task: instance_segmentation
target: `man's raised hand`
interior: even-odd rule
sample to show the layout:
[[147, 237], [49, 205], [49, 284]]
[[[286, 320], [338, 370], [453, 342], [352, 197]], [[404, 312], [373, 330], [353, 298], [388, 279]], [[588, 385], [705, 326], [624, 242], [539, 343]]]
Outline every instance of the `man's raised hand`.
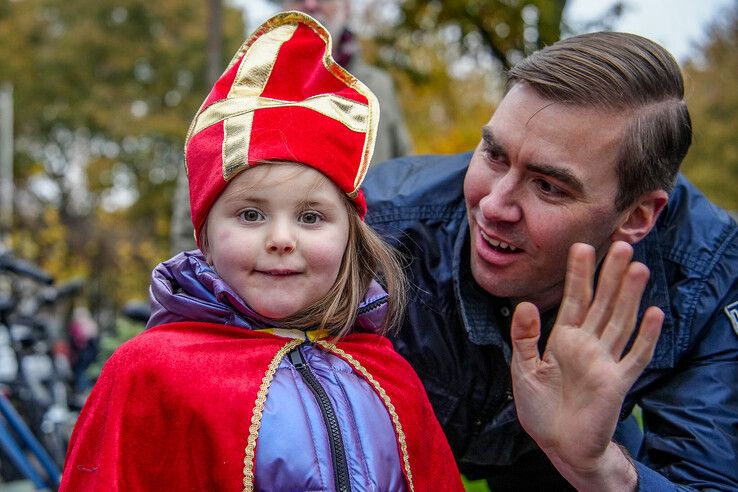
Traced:
[[592, 289], [595, 267], [595, 255], [593, 247], [580, 243], [574, 244], [570, 249], [564, 293], [558, 316], [543, 354], [539, 354], [540, 319], [537, 308], [532, 304], [525, 302], [519, 304], [513, 317], [511, 334], [513, 349], [511, 368], [513, 388], [519, 421], [525, 430], [537, 443], [564, 477], [580, 490], [624, 490], [625, 483], [635, 488], [637, 478], [634, 469], [619, 447], [611, 441], [625, 395], [651, 359], [663, 323], [663, 313], [657, 307], [650, 307], [643, 316], [637, 337], [627, 353], [623, 352], [635, 328], [638, 307], [649, 276], [649, 270], [642, 264], [632, 261], [632, 247], [624, 242], [614, 242], [603, 263], [596, 292]]

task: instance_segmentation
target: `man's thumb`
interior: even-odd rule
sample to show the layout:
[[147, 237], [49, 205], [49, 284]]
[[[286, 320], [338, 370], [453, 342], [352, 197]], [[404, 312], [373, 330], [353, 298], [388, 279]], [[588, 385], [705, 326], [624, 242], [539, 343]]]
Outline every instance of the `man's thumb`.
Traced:
[[540, 335], [540, 319], [538, 310], [536, 306], [528, 302], [522, 302], [517, 306], [513, 315], [511, 327], [511, 338], [513, 350], [513, 358], [518, 359], [520, 363], [539, 359], [538, 342]]

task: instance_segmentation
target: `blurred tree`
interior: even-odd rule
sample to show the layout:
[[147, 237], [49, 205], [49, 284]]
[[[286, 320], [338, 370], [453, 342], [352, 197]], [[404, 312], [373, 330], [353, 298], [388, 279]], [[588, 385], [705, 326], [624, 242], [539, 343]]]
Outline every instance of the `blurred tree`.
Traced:
[[479, 142], [481, 127], [489, 118], [503, 91], [502, 83], [504, 70], [529, 53], [560, 38], [562, 15], [567, 0], [459, 0], [422, 2], [415, 0], [372, 0], [359, 29], [365, 36], [364, 48], [368, 60], [389, 70], [397, 81], [404, 113], [418, 153], [448, 153], [471, 149]]
[[[171, 199], [187, 126], [210, 86], [206, 83], [208, 16], [208, 3], [195, 0], [75, 0], [0, 0], [0, 77], [14, 84], [16, 141], [15, 166], [17, 193], [14, 244], [25, 255], [61, 278], [79, 274], [94, 276], [93, 297], [107, 305], [135, 297], [145, 297], [151, 267], [167, 255]], [[242, 11], [226, 6], [222, 16], [224, 53], [232, 54], [244, 39]]]
[[399, 22], [394, 31], [397, 36], [412, 35], [416, 38], [430, 31], [442, 30], [447, 32], [448, 38], [459, 44], [462, 54], [475, 55], [480, 49], [490, 54], [506, 69], [526, 55], [559, 39], [561, 34], [562, 14], [567, 0], [433, 0], [429, 1], [403, 0], [400, 4]]
[[687, 88], [687, 101], [692, 115], [694, 134], [692, 146], [682, 168], [685, 174], [715, 202], [726, 209], [738, 211], [738, 143], [738, 68], [738, 4], [734, 4], [709, 28], [707, 40], [701, 48], [698, 56], [685, 65]]

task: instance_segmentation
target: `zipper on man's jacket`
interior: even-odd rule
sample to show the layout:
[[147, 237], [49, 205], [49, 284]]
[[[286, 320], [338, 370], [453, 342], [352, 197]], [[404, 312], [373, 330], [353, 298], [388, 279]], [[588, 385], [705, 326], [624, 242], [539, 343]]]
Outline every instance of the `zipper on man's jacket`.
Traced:
[[324, 388], [319, 382], [308, 365], [297, 347], [288, 353], [289, 359], [315, 396], [324, 419], [328, 435], [333, 465], [335, 485], [338, 492], [350, 492], [351, 490], [346, 456], [338, 421], [335, 411]]

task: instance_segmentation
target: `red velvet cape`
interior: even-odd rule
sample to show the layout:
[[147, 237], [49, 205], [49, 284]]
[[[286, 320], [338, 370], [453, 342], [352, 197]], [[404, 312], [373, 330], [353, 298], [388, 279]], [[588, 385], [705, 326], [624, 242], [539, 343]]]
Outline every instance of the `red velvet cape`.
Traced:
[[[193, 322], [167, 324], [148, 330], [121, 346], [106, 364], [75, 426], [67, 455], [60, 491], [243, 491], [245, 451], [258, 391], [269, 365], [291, 339], [223, 325]], [[426, 397], [420, 380], [405, 360], [395, 352], [387, 339], [373, 334], [351, 334], [336, 344], [336, 354], [359, 363], [377, 383], [386, 392], [403, 430], [412, 478], [412, 491], [451, 491], [463, 489], [451, 451]]]

